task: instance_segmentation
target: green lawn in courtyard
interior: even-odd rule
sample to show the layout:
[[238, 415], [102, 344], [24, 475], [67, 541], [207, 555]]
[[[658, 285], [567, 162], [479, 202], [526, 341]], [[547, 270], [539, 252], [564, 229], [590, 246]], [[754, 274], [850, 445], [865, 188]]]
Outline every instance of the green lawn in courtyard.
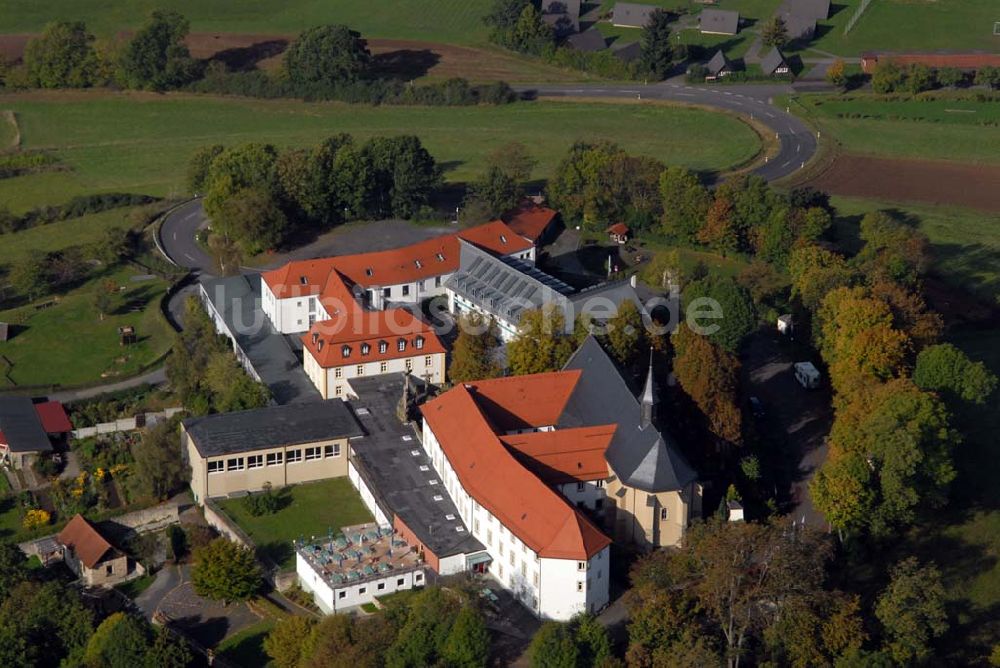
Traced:
[[229, 664], [241, 668], [260, 668], [270, 665], [270, 660], [263, 647], [264, 640], [276, 624], [276, 620], [268, 619], [252, 625], [236, 633], [222, 641], [216, 649], [216, 654]]

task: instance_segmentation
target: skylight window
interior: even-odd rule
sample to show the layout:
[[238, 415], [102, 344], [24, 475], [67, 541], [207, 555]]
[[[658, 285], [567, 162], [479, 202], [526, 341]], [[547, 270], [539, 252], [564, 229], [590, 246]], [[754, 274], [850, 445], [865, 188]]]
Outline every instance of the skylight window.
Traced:
[[439, 262], [443, 262], [445, 259], [443, 254], [439, 253], [436, 254], [436, 258]]
[[365, 272], [366, 276], [370, 277], [373, 276], [373, 272], [374, 273], [372, 268], [369, 267], [365, 269]]

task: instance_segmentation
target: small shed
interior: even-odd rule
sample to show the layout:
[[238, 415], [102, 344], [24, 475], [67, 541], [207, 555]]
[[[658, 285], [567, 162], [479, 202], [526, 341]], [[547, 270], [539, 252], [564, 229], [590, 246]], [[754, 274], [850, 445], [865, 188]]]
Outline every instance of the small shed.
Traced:
[[729, 522], [741, 522], [745, 520], [744, 509], [741, 503], [736, 500], [730, 500], [726, 502], [727, 512], [727, 518]]
[[145, 573], [143, 566], [131, 562], [127, 555], [110, 543], [97, 528], [78, 513], [55, 538], [63, 548], [64, 560], [68, 567], [88, 586], [110, 586]]
[[793, 316], [790, 314], [785, 314], [777, 317], [777, 329], [780, 334], [785, 335], [791, 335], [794, 330], [794, 325]]
[[607, 232], [611, 241], [619, 245], [623, 245], [628, 242], [630, 233], [628, 226], [620, 222], [610, 226], [607, 230]]
[[805, 362], [798, 362], [793, 365], [796, 380], [806, 389], [814, 389], [820, 386], [821, 375], [818, 369], [810, 362]]
[[706, 63], [707, 80], [713, 80], [727, 76], [732, 73], [732, 66], [721, 49]]
[[736, 35], [739, 30], [740, 16], [738, 11], [723, 10], [707, 8], [702, 11], [699, 16], [699, 22], [700, 32], [704, 34], [713, 34]]
[[790, 68], [781, 53], [777, 47], [773, 47], [762, 59], [760, 65], [765, 76], [775, 76], [786, 75], [790, 73]]

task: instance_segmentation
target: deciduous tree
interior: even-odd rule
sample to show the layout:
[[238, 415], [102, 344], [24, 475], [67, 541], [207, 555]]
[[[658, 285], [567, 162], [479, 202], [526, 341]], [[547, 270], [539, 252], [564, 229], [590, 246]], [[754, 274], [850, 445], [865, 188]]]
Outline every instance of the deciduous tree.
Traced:
[[306, 643], [316, 622], [311, 618], [293, 615], [280, 620], [269, 633], [264, 641], [264, 649], [277, 668], [298, 668], [303, 657]]
[[728, 277], [710, 276], [691, 282], [685, 287], [683, 294], [683, 303], [686, 312], [696, 300], [710, 300], [721, 307], [722, 319], [712, 321], [712, 326], [717, 327], [717, 331], [707, 336], [711, 341], [731, 353], [737, 353], [745, 337], [754, 330], [756, 323], [756, 316], [751, 298], [748, 292], [733, 279]]
[[573, 352], [573, 342], [567, 331], [567, 324], [561, 311], [553, 305], [547, 305], [543, 308], [526, 312], [521, 317], [518, 334], [507, 344], [507, 356], [510, 369], [513, 374], [519, 375], [548, 372], [561, 369]]
[[894, 660], [903, 665], [924, 661], [932, 655], [932, 641], [949, 630], [945, 607], [945, 591], [939, 570], [932, 564], [921, 566], [915, 557], [909, 557], [892, 568], [890, 584], [876, 602], [875, 613], [888, 637], [888, 649]]
[[446, 665], [456, 668], [484, 668], [488, 664], [491, 640], [482, 615], [473, 605], [466, 604], [458, 613], [450, 630], [441, 652]]
[[88, 32], [83, 22], [55, 22], [46, 25], [41, 35], [28, 42], [23, 58], [28, 77], [33, 85], [43, 88], [87, 87], [94, 83], [98, 67], [96, 54], [93, 46], [94, 36]]
[[224, 202], [213, 219], [213, 229], [218, 233], [236, 242], [247, 255], [254, 255], [275, 248], [288, 232], [289, 224], [287, 219], [272, 195], [265, 189], [258, 187], [241, 189], [231, 194]]
[[487, 167], [494, 167], [498, 168], [518, 184], [523, 184], [529, 180], [534, 169], [538, 162], [531, 154], [527, 146], [523, 142], [515, 141], [501, 146], [490, 153], [486, 160]]
[[977, 404], [982, 405], [997, 387], [997, 378], [986, 366], [983, 362], [974, 362], [962, 351], [950, 343], [945, 343], [927, 347], [918, 354], [912, 380], [922, 389], [938, 392]]
[[448, 370], [448, 380], [453, 383], [460, 383], [499, 376], [502, 370], [495, 357], [500, 342], [495, 322], [488, 320], [478, 313], [467, 313], [458, 318], [458, 334], [452, 349], [451, 360]]
[[682, 167], [670, 166], [663, 171], [660, 178], [660, 189], [663, 211], [663, 228], [667, 234], [689, 241], [694, 241], [698, 232], [705, 220], [709, 207], [712, 202], [712, 196], [694, 172]]
[[284, 67], [289, 79], [297, 84], [333, 86], [339, 83], [356, 81], [364, 76], [370, 68], [372, 59], [366, 43], [359, 33], [343, 25], [327, 25], [312, 28], [302, 32], [286, 51], [284, 57]]
[[189, 160], [186, 175], [186, 185], [188, 193], [195, 194], [204, 192], [210, 172], [211, 162], [226, 149], [222, 144], [213, 144], [215, 145], [203, 146], [196, 150]]
[[119, 65], [120, 78], [126, 87], [138, 89], [163, 90], [178, 87], [192, 80], [197, 75], [198, 67], [184, 43], [190, 27], [188, 20], [176, 11], [168, 10], [154, 10], [147, 21], [122, 50]]
[[226, 603], [247, 600], [259, 591], [263, 583], [263, 576], [252, 550], [242, 546], [225, 538], [217, 538], [207, 545], [194, 551], [194, 565], [191, 571], [192, 583], [197, 594], [206, 598], [222, 601]]
[[840, 88], [844, 88], [847, 83], [847, 79], [845, 71], [845, 65], [844, 61], [840, 59], [836, 59], [828, 68], [825, 75], [826, 81], [831, 85]]
[[742, 418], [738, 403], [737, 393], [740, 364], [737, 358], [711, 342], [707, 337], [696, 334], [687, 325], [681, 325], [675, 330], [672, 340], [675, 350], [674, 371], [681, 386], [705, 415], [711, 432], [724, 441], [740, 444], [742, 431]]
[[179, 489], [189, 479], [190, 471], [184, 460], [180, 439], [178, 421], [175, 419], [162, 422], [143, 432], [141, 442], [131, 450], [136, 463], [134, 477], [137, 487], [141, 493], [152, 499], [163, 499]]
[[775, 16], [765, 22], [761, 31], [761, 36], [763, 43], [767, 46], [782, 48], [788, 43], [789, 39], [787, 26], [784, 19], [780, 16]]

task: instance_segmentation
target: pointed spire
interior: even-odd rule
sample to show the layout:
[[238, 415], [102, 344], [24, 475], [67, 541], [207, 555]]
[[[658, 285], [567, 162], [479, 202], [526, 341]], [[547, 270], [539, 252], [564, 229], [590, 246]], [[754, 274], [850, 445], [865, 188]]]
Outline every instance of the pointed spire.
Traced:
[[650, 358], [648, 372], [641, 400], [640, 412], [641, 426], [648, 426], [654, 421], [657, 400], [653, 375], [653, 351], [650, 347]]

